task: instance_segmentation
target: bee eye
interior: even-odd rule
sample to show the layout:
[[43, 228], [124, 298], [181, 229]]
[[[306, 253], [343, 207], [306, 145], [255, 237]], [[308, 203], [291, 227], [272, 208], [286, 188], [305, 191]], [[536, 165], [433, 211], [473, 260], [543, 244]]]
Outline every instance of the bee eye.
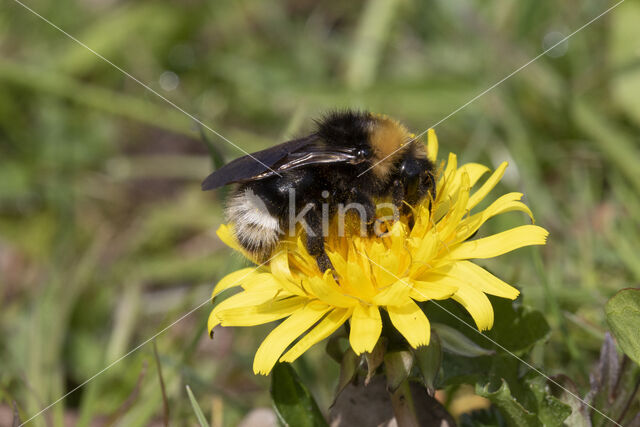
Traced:
[[366, 159], [372, 156], [372, 150], [368, 147], [361, 147], [356, 153], [357, 157], [361, 159]]

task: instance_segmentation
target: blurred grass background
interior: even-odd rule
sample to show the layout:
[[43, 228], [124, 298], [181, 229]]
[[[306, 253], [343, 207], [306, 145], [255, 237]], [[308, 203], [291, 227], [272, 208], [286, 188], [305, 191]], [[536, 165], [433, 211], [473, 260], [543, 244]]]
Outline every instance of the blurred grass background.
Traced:
[[[0, 12], [0, 409], [0, 424], [11, 421], [12, 400], [26, 419], [207, 299], [217, 279], [245, 264], [216, 238], [215, 230], [221, 222], [223, 193], [202, 193], [198, 183], [213, 169], [207, 149], [193, 121], [18, 5], [8, 0]], [[422, 2], [405, 0], [261, 2], [257, 0], [211, 1], [32, 0], [28, 5], [249, 152], [307, 131], [321, 112], [340, 106], [361, 107], [395, 116], [419, 133], [615, 3], [601, 0], [439, 1]], [[547, 343], [534, 351], [532, 360], [549, 375], [565, 373], [584, 390], [606, 328], [602, 305], [615, 291], [640, 282], [640, 3], [629, 0], [437, 127], [442, 156], [453, 150], [464, 162], [475, 161], [495, 166], [507, 159], [511, 164], [499, 191], [523, 191], [538, 223], [552, 232], [547, 247], [519, 251], [484, 264], [522, 290], [524, 303], [545, 312], [554, 332]], [[208, 304], [163, 333], [156, 339], [173, 425], [193, 424], [197, 422], [184, 386], [188, 384], [207, 417], [213, 416], [216, 425], [235, 425], [252, 408], [268, 405], [268, 379], [251, 374], [252, 355], [270, 327], [218, 331], [212, 342], [205, 333]], [[40, 416], [32, 425], [161, 425], [163, 404], [152, 344], [148, 344]], [[325, 409], [330, 402], [338, 367], [316, 346], [295, 366]], [[204, 134], [228, 161], [241, 153], [205, 129]], [[489, 222], [486, 233], [524, 222], [516, 213]]]

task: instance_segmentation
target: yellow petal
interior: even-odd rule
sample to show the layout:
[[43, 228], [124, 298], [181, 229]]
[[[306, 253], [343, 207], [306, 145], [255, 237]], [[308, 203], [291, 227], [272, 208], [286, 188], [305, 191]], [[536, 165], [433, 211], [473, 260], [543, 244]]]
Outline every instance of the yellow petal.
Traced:
[[461, 304], [471, 315], [480, 331], [487, 330], [492, 327], [494, 320], [494, 314], [492, 306], [489, 300], [484, 293], [469, 286], [461, 286], [453, 297], [453, 299]]
[[530, 209], [523, 203], [519, 201], [522, 197], [522, 193], [513, 192], [504, 195], [497, 199], [488, 207], [484, 210], [475, 214], [461, 222], [458, 228], [458, 233], [455, 240], [459, 242], [465, 240], [475, 233], [483, 223], [494, 216], [512, 211], [520, 211], [526, 213], [533, 221], [533, 215]]
[[500, 197], [487, 208], [483, 212], [483, 216], [487, 219], [496, 215], [517, 210], [526, 213], [533, 222], [534, 220], [533, 214], [531, 211], [524, 203], [520, 202], [523, 195], [522, 193], [512, 192], [513, 193], [508, 193]]
[[216, 231], [217, 236], [221, 239], [221, 241], [231, 248], [244, 254], [245, 252], [243, 248], [238, 244], [236, 240], [231, 227], [223, 223]]
[[[377, 289], [385, 289], [394, 283], [397, 279], [393, 273], [394, 272], [399, 270], [400, 262], [397, 255], [386, 249], [384, 245], [375, 241], [367, 255], [371, 262], [372, 276], [375, 277], [376, 285]], [[403, 248], [401, 252], [406, 252]]]
[[271, 322], [288, 316], [298, 310], [302, 309], [307, 302], [308, 304], [308, 299], [301, 297], [291, 297], [273, 301], [269, 301], [258, 305], [232, 308], [218, 311], [215, 315], [223, 326], [253, 326]]
[[273, 274], [269, 273], [260, 273], [256, 272], [256, 274], [253, 274], [248, 277], [244, 278], [240, 283], [243, 289], [247, 290], [262, 289], [275, 289], [279, 290], [283, 289], [282, 284]]
[[412, 286], [406, 277], [405, 279], [397, 280], [392, 285], [388, 286], [382, 290], [374, 297], [373, 301], [377, 306], [397, 305], [407, 300]]
[[335, 309], [324, 318], [311, 330], [303, 337], [289, 350], [281, 357], [280, 362], [292, 362], [305, 352], [312, 346], [330, 335], [342, 325], [351, 315], [353, 309]]
[[375, 346], [379, 338], [382, 328], [382, 323], [378, 307], [373, 305], [367, 305], [359, 304], [355, 306], [351, 319], [351, 326], [349, 339], [351, 347], [356, 354], [360, 354], [364, 352], [371, 352]]
[[460, 180], [459, 188], [456, 194], [452, 199], [454, 202], [453, 209], [444, 217], [440, 223], [442, 225], [440, 230], [438, 230], [438, 235], [441, 240], [445, 242], [449, 240], [450, 235], [454, 232], [459, 225], [464, 215], [468, 212], [467, 207], [467, 203], [469, 196], [469, 175], [465, 173], [461, 175]]
[[253, 369], [255, 374], [268, 374], [287, 347], [303, 333], [321, 319], [329, 309], [328, 305], [316, 302], [314, 302], [308, 304], [303, 308], [296, 311], [273, 330], [269, 334], [262, 343], [255, 354]]
[[434, 205], [431, 217], [431, 222], [435, 223], [439, 222], [447, 213], [450, 209], [453, 203], [453, 200], [450, 194], [446, 196], [442, 196]]
[[296, 295], [306, 296], [305, 291], [298, 285], [291, 272], [288, 261], [288, 255], [286, 251], [280, 251], [270, 261], [269, 265], [271, 272], [275, 278], [277, 278], [281, 286], [289, 292]]
[[413, 280], [412, 283], [412, 288], [410, 293], [410, 297], [417, 301], [440, 300], [449, 298], [455, 294], [460, 286], [460, 282], [444, 275], [432, 275], [428, 275], [428, 279], [423, 281]]
[[436, 205], [443, 198], [447, 197], [456, 191], [456, 188], [454, 188], [455, 180], [456, 175], [458, 171], [457, 164], [457, 157], [454, 153], [450, 153], [447, 161], [446, 166], [441, 179], [437, 182], [436, 201]]
[[296, 250], [292, 252], [289, 252], [289, 262], [293, 269], [298, 269], [302, 275], [309, 276], [313, 276], [318, 274], [318, 267], [315, 259], [308, 254], [302, 237], [299, 237], [296, 241]]
[[207, 324], [209, 335], [212, 336], [213, 330], [216, 326], [220, 324], [220, 320], [216, 315], [213, 310], [212, 310], [208, 318]]
[[439, 244], [437, 233], [433, 232], [429, 232], [419, 241], [419, 246], [414, 249], [412, 254], [413, 258], [410, 275], [412, 277], [417, 277], [423, 272], [431, 268], [430, 262], [436, 254], [440, 245]]
[[406, 247], [406, 241], [409, 230], [407, 225], [400, 221], [396, 221], [393, 225], [390, 231], [383, 239], [388, 244], [389, 250], [380, 254], [384, 256], [380, 260], [382, 265], [390, 271], [402, 271], [409, 265], [410, 257]]
[[503, 162], [496, 170], [488, 179], [469, 199], [467, 208], [470, 210], [477, 205], [480, 201], [484, 199], [487, 195], [496, 185], [502, 178], [508, 164], [507, 162]]
[[[470, 177], [467, 170], [464, 166], [455, 170], [452, 174], [450, 180], [449, 185], [447, 185], [448, 196], [452, 199], [452, 202], [457, 204], [459, 197], [461, 189], [464, 189], [467, 193], [470, 189]], [[467, 178], [465, 183], [462, 182], [463, 177]]]
[[248, 281], [253, 274], [257, 274], [257, 269], [254, 267], [249, 267], [234, 272], [227, 275], [219, 281], [216, 285], [212, 294], [212, 298], [220, 293], [225, 290], [237, 286], [241, 286], [244, 281]]
[[472, 187], [475, 185], [482, 175], [489, 171], [489, 168], [484, 165], [476, 163], [468, 163], [463, 165], [459, 168], [461, 172], [465, 172], [469, 175], [470, 185]]
[[429, 160], [434, 163], [437, 161], [438, 147], [438, 140], [434, 129], [430, 128], [427, 132], [427, 156]]
[[387, 310], [391, 321], [396, 329], [402, 334], [413, 348], [423, 345], [428, 345], [430, 338], [430, 325], [429, 321], [421, 309], [416, 303], [409, 299], [404, 302], [404, 304], [397, 306], [387, 306]]
[[[358, 297], [365, 301], [370, 302], [377, 292], [372, 282], [368, 276], [367, 271], [363, 269], [362, 264], [357, 261], [362, 256], [357, 256], [355, 251], [350, 251], [349, 261], [347, 263], [347, 276], [345, 281], [341, 283], [346, 293], [353, 295], [358, 295]], [[369, 261], [367, 258], [367, 268]]]
[[327, 254], [337, 274], [341, 277], [346, 278], [347, 276], [347, 262], [346, 260], [339, 251], [327, 251]]
[[320, 300], [332, 306], [345, 308], [353, 306], [357, 304], [357, 300], [344, 294], [342, 290], [333, 277], [332, 271], [327, 270], [323, 278], [316, 277], [312, 277], [307, 280], [307, 285], [314, 296]]
[[286, 251], [280, 251], [272, 258], [269, 264], [270, 269], [273, 275], [282, 280], [292, 281], [294, 280], [289, 267], [288, 259], [288, 255]]
[[218, 313], [224, 310], [241, 307], [248, 307], [258, 305], [275, 298], [281, 291], [281, 288], [265, 286], [263, 287], [257, 288], [250, 290], [246, 290], [233, 295], [216, 305], [212, 312]]
[[485, 293], [514, 300], [521, 293], [516, 289], [479, 266], [469, 261], [460, 261], [451, 265], [445, 274], [468, 284]]
[[220, 314], [228, 310], [240, 308], [245, 309], [267, 302], [271, 303], [273, 299], [277, 296], [279, 291], [276, 289], [262, 289], [258, 291], [249, 292], [247, 291], [241, 292], [226, 299], [215, 307], [210, 314], [208, 321], [209, 331], [222, 322]]
[[532, 225], [524, 225], [487, 237], [465, 242], [460, 244], [451, 250], [448, 254], [448, 258], [455, 259], [492, 258], [525, 246], [534, 245], [545, 245], [548, 232], [541, 227]]
[[425, 235], [432, 225], [431, 218], [431, 213], [430, 206], [431, 202], [427, 199], [424, 200], [417, 206], [415, 218], [415, 223], [413, 227], [410, 231], [410, 238], [419, 238]]

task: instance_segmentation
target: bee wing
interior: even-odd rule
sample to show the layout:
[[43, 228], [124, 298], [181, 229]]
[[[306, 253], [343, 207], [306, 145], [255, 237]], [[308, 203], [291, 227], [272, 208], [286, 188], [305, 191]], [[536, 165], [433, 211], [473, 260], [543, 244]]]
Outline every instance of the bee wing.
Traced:
[[271, 172], [270, 168], [273, 169], [277, 163], [284, 159], [292, 152], [296, 152], [304, 147], [312, 144], [318, 140], [314, 134], [310, 136], [286, 142], [236, 159], [227, 164], [210, 174], [202, 183], [202, 189], [207, 190], [214, 189], [229, 184], [249, 180], [266, 172]]
[[275, 175], [277, 173], [307, 165], [323, 163], [345, 162], [354, 160], [353, 149], [343, 147], [339, 148], [327, 147], [315, 133], [306, 137], [289, 141], [249, 155], [236, 159], [210, 174], [202, 183], [202, 190], [211, 190], [232, 183], [243, 182], [260, 179]]

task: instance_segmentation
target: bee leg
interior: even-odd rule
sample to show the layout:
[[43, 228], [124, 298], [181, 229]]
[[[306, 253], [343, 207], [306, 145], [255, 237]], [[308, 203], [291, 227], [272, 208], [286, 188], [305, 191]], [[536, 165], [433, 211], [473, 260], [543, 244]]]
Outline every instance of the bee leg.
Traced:
[[401, 215], [408, 215], [408, 224], [411, 229], [414, 224], [415, 220], [414, 220], [410, 206], [415, 203], [413, 199], [414, 198], [412, 194], [407, 194], [407, 190], [403, 182], [397, 179], [393, 181], [392, 190], [392, 202], [397, 208]]
[[[355, 205], [355, 209], [361, 222], [361, 226], [364, 222], [366, 228], [367, 235], [370, 236], [374, 234], [376, 219], [376, 206], [369, 195], [361, 191], [357, 187], [352, 187], [349, 192], [347, 209], [353, 205]], [[366, 230], [361, 227], [361, 233]]]
[[400, 180], [396, 179], [393, 182], [391, 191], [392, 197], [392, 202], [398, 209], [400, 211], [404, 213], [404, 209], [407, 207], [403, 203], [405, 195], [405, 188], [403, 183]]
[[430, 192], [433, 199], [435, 192], [435, 180], [433, 174], [434, 166], [427, 158], [417, 158], [409, 156], [404, 158], [399, 168], [399, 174], [398, 178], [404, 185], [404, 201], [407, 203], [402, 205], [402, 214], [411, 214], [411, 207], [421, 202]]
[[435, 179], [433, 175], [430, 171], [425, 171], [420, 177], [417, 188], [417, 199], [421, 200], [429, 194], [431, 201], [435, 200]]
[[321, 214], [315, 205], [305, 216], [309, 229], [306, 235], [305, 245], [307, 250], [310, 255], [315, 257], [316, 261], [321, 272], [325, 272], [326, 270], [333, 269], [333, 266], [325, 251], [323, 231], [322, 220]]
[[365, 208], [367, 212], [367, 218], [365, 219], [367, 228], [367, 236], [371, 236], [375, 233], [376, 215], [376, 210], [375, 206], [371, 200], [367, 198], [368, 204], [365, 204]]
[[[320, 271], [324, 272], [328, 270], [333, 270], [334, 268], [329, 258], [326, 253], [327, 252], [323, 252], [315, 258]], [[335, 274], [334, 272], [334, 277], [336, 277]]]

